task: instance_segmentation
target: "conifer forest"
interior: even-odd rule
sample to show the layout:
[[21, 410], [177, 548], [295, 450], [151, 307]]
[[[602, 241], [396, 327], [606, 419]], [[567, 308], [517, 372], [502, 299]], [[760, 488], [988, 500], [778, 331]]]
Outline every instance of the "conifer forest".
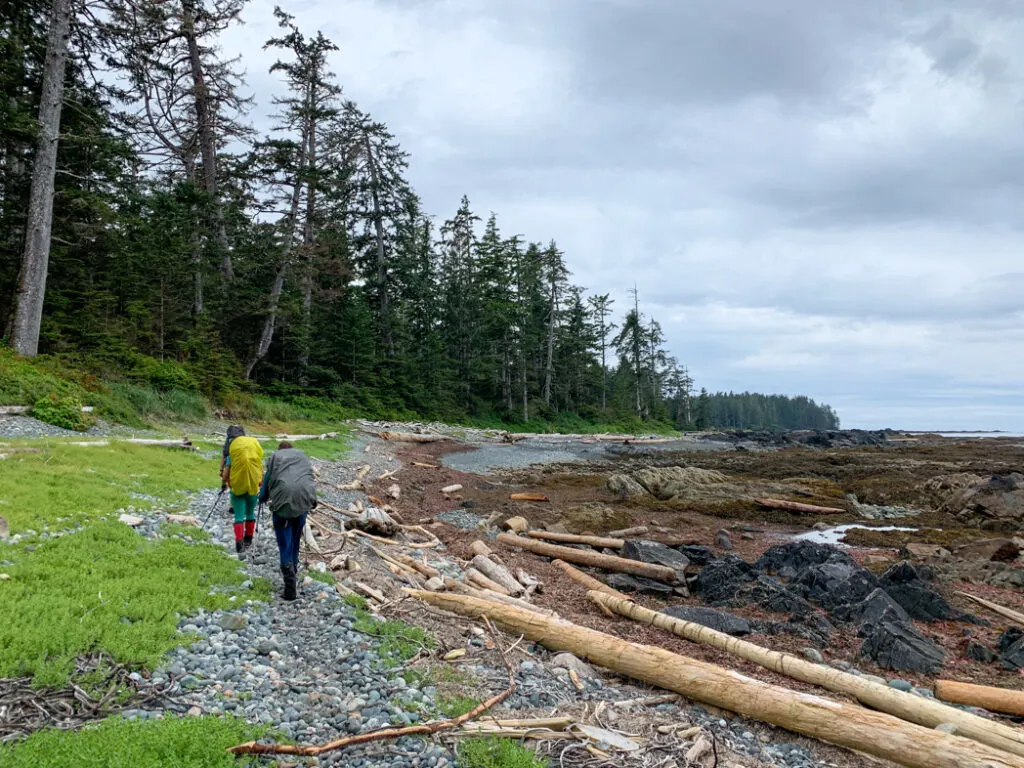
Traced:
[[249, 13], [245, 0], [0, 0], [0, 318], [4, 343], [25, 358], [39, 355], [66, 360], [101, 377], [116, 378], [144, 368], [153, 386], [200, 390], [213, 404], [248, 391], [280, 398], [323, 397], [367, 415], [411, 414], [436, 419], [488, 419], [519, 423], [570, 416], [594, 423], [658, 423], [678, 428], [838, 428], [835, 411], [808, 398], [709, 392], [691, 378], [685, 362], [671, 355], [660, 323], [644, 309], [642, 293], [614, 302], [608, 286], [578, 286], [554, 232], [509, 233], [498, 215], [473, 208], [471, 190], [448, 211], [425, 211], [407, 176], [411, 159], [386, 124], [350, 99], [330, 66], [338, 47], [317, 29], [301, 28], [285, 8], [275, 10], [279, 32], [263, 45], [276, 54], [277, 93], [256, 95], [273, 106], [273, 124], [257, 130], [249, 114], [255, 99], [243, 76], [244, 62], [225, 56], [218, 38]]

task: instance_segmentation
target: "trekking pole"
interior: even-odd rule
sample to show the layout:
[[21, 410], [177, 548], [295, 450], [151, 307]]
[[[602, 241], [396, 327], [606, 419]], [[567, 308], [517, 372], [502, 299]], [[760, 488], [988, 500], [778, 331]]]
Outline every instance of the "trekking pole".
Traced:
[[262, 514], [264, 506], [264, 503], [260, 502], [257, 508], [256, 522], [254, 540], [253, 548], [254, 550], [254, 554], [258, 554], [259, 549]]
[[224, 494], [226, 489], [222, 488], [220, 492], [214, 502], [201, 527], [201, 530], [205, 530], [206, 526], [213, 514], [220, 500]]

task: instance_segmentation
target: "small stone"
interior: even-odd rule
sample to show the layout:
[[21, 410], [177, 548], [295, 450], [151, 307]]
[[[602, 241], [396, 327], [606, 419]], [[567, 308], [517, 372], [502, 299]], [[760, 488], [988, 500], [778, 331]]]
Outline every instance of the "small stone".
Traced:
[[902, 679], [893, 679], [888, 682], [888, 686], [893, 689], [905, 692], [911, 692], [913, 689], [913, 685], [907, 681]]
[[197, 706], [193, 706], [188, 710], [187, 715], [191, 717], [198, 717], [202, 715], [204, 710]]
[[730, 535], [728, 531], [722, 529], [717, 532], [715, 536], [715, 546], [726, 551], [731, 551], [733, 547]]
[[9, 574], [5, 573], [0, 573], [0, 581], [7, 581], [12, 579], [12, 578]]
[[814, 663], [822, 664], [826, 661], [819, 650], [809, 647], [807, 647], [801, 650], [806, 659]]
[[224, 614], [219, 618], [218, 623], [221, 628], [230, 631], [240, 631], [245, 629], [248, 625], [248, 620], [243, 614]]
[[139, 527], [145, 522], [144, 518], [138, 516], [126, 514], [121, 514], [118, 519], [123, 524], [133, 527]]

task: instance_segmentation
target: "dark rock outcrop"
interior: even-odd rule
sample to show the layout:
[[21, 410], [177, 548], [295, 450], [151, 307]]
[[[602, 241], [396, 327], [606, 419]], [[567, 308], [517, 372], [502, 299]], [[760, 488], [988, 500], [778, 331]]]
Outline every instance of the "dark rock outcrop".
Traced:
[[754, 568], [770, 575], [776, 575], [784, 579], [793, 579], [810, 567], [831, 561], [835, 562], [844, 561], [853, 564], [853, 560], [841, 550], [835, 546], [803, 540], [799, 540], [769, 548], [754, 564]]
[[945, 654], [941, 648], [907, 623], [883, 619], [879, 622], [865, 628], [865, 639], [860, 651], [861, 655], [872, 660], [883, 668], [904, 672], [932, 673], [938, 670], [944, 662]]
[[696, 623], [727, 634], [738, 636], [750, 634], [752, 630], [751, 625], [747, 620], [721, 611], [705, 607], [683, 606], [673, 606], [663, 610], [664, 614], [683, 620]]
[[706, 565], [714, 559], [715, 555], [711, 548], [703, 545], [687, 544], [674, 546], [674, 549], [684, 555], [693, 565], [702, 566]]
[[620, 551], [622, 557], [648, 563], [666, 566], [674, 569], [679, 573], [684, 572], [690, 563], [689, 559], [682, 553], [661, 543], [643, 540], [627, 540], [624, 547]]
[[751, 565], [735, 555], [727, 555], [708, 564], [702, 569], [694, 583], [694, 587], [706, 602], [712, 605], [723, 605], [746, 601], [737, 600], [746, 586], [756, 578], [756, 573]]
[[675, 594], [675, 589], [670, 585], [648, 578], [618, 573], [614, 573], [603, 579], [608, 586], [625, 593], [635, 593], [665, 595]]
[[885, 590], [912, 618], [923, 621], [951, 620], [965, 620], [966, 614], [954, 608], [940, 595], [927, 585], [926, 580], [932, 574], [923, 568], [919, 569], [904, 561], [891, 566], [881, 577], [880, 584]]

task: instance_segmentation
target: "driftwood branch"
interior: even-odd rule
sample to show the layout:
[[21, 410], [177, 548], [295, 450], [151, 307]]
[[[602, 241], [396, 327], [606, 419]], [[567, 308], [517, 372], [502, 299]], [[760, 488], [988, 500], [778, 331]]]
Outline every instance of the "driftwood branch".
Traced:
[[516, 689], [514, 671], [497, 634], [487, 617], [483, 617], [485, 623], [492, 636], [508, 673], [509, 684], [505, 690], [493, 696], [468, 712], [456, 718], [420, 725], [401, 728], [391, 728], [347, 737], [320, 745], [308, 746], [273, 744], [260, 744], [256, 742], [250, 742], [232, 747], [227, 750], [230, 754], [279, 754], [303, 756], [317, 756], [332, 751], [370, 742], [400, 738], [405, 736], [430, 735], [458, 727], [478, 717], [508, 698]]
[[848, 512], [844, 508], [826, 507], [790, 501], [764, 498], [757, 498], [756, 500], [759, 505], [771, 509], [775, 509], [799, 513], [814, 514], [842, 514]]
[[503, 533], [496, 538], [499, 543], [530, 551], [536, 554], [566, 561], [633, 575], [670, 583], [674, 583], [677, 579], [676, 572], [670, 567], [646, 563], [596, 552], [551, 544], [537, 540]]

